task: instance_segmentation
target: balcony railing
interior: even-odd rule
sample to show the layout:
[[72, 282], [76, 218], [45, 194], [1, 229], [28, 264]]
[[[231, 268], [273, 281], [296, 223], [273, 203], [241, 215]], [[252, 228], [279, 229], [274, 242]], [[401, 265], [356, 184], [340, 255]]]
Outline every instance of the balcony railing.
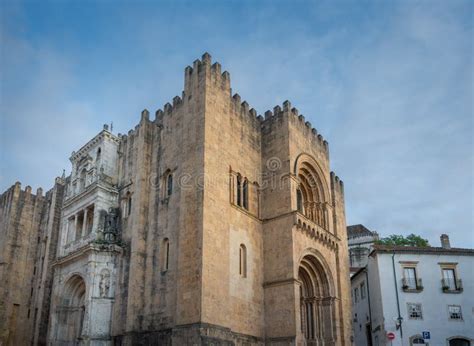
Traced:
[[423, 290], [422, 279], [420, 278], [414, 279], [416, 278], [402, 278], [402, 289], [407, 292], [418, 292]]
[[442, 288], [443, 292], [454, 293], [459, 293], [463, 291], [462, 280], [460, 279], [448, 278], [444, 278], [441, 280]]

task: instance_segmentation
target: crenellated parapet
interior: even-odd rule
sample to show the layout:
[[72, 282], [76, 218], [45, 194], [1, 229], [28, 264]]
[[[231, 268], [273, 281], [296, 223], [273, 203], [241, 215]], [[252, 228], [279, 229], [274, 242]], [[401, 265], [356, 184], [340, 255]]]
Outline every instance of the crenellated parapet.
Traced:
[[211, 55], [207, 52], [202, 55], [201, 61], [198, 59], [193, 62], [193, 66], [187, 66], [185, 69], [185, 83], [184, 94], [191, 97], [195, 89], [207, 81], [209, 81], [215, 86], [219, 87], [230, 95], [230, 75], [228, 71], [221, 72], [221, 64], [217, 62], [212, 64]]
[[236, 93], [230, 99], [231, 104], [231, 108], [234, 114], [238, 115], [252, 123], [253, 126], [260, 129], [261, 123], [263, 121], [263, 117], [261, 115], [257, 115], [257, 111], [253, 108], [250, 107], [247, 101], [242, 101], [240, 95]]
[[329, 147], [328, 142], [324, 139], [322, 135], [318, 133], [317, 129], [312, 127], [312, 124], [306, 120], [304, 115], [299, 113], [298, 109], [291, 106], [291, 102], [287, 100], [283, 102], [282, 106], [278, 105], [274, 106], [273, 111], [268, 110], [265, 112], [265, 116], [264, 120], [266, 124], [279, 121], [285, 116], [292, 120], [298, 127], [302, 132], [304, 136], [311, 138], [315, 144], [321, 148], [328, 156], [329, 154]]
[[[206, 52], [202, 55], [201, 59], [196, 59], [191, 66], [187, 66], [184, 71], [184, 89], [181, 96], [175, 96], [171, 102], [167, 102], [163, 107], [155, 112], [155, 117], [154, 121], [157, 125], [161, 125], [167, 116], [171, 116], [179, 110], [186, 102], [191, 100], [200, 92], [207, 92], [209, 88], [216, 88], [227, 94], [230, 100], [231, 109], [233, 114], [245, 117], [256, 127], [262, 128], [266, 126], [271, 128], [271, 123], [280, 121], [285, 115], [300, 129], [304, 136], [310, 137], [313, 142], [324, 151], [328, 157], [329, 153], [329, 147], [328, 143], [324, 138], [310, 122], [306, 120], [304, 115], [300, 114], [297, 108], [292, 107], [288, 100], [281, 105], [276, 105], [272, 111], [269, 110], [265, 112], [264, 116], [261, 115], [236, 93], [232, 94], [229, 71], [221, 71], [223, 66], [218, 62], [213, 62], [210, 54]], [[139, 125], [128, 132], [128, 137], [134, 136], [139, 129]], [[145, 109], [142, 113], [142, 117], [141, 124], [144, 120], [144, 116], [148, 121], [149, 112]], [[128, 138], [123, 136], [121, 138], [125, 140]]]
[[344, 184], [342, 180], [333, 172], [330, 173], [331, 189], [334, 191], [340, 193], [341, 196], [344, 196]]
[[173, 97], [172, 102], [172, 103], [168, 102], [164, 105], [162, 109], [159, 109], [155, 111], [155, 117], [154, 121], [157, 125], [162, 124], [165, 118], [165, 117], [169, 117], [171, 116], [183, 106], [185, 98], [185, 93], [183, 90], [182, 96], [178, 96]]
[[28, 184], [23, 190], [21, 186], [21, 182], [17, 181], [17, 182], [5, 191], [0, 195], [0, 205], [3, 207], [9, 205], [14, 198], [18, 198], [22, 196], [27, 199], [36, 198], [43, 198], [43, 190], [40, 186], [36, 191], [36, 195], [32, 193], [32, 187]]

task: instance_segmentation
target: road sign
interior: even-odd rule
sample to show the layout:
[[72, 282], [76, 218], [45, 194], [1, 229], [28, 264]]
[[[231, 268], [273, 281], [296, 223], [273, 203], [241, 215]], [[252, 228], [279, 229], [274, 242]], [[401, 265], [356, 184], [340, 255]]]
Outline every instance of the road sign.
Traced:
[[392, 332], [388, 332], [387, 334], [387, 338], [390, 340], [394, 340], [395, 338], [395, 334]]
[[423, 331], [422, 333], [423, 339], [428, 340], [430, 339], [430, 332], [428, 331]]

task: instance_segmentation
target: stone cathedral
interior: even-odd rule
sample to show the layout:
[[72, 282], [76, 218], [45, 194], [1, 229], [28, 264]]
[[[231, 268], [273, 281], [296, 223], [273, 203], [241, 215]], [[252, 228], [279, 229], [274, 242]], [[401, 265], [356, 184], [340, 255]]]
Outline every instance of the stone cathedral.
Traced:
[[29, 186], [23, 189], [18, 182], [0, 196], [0, 345], [349, 345], [351, 329], [349, 270], [343, 183], [330, 169], [328, 143], [288, 101], [261, 116], [236, 94], [232, 95], [229, 74], [206, 53], [184, 71], [184, 92], [155, 113], [154, 120], [145, 109], [137, 126], [126, 134], [115, 134], [106, 125], [96, 136], [72, 153], [70, 175], [56, 178], [53, 188], [44, 194], [39, 188], [34, 195]]

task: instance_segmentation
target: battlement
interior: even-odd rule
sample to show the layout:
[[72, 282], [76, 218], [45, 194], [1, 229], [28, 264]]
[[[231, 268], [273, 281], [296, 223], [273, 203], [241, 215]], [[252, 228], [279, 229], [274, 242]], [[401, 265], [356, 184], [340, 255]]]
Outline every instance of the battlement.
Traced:
[[344, 184], [342, 180], [332, 171], [330, 174], [331, 186], [331, 188], [335, 190], [340, 192], [343, 196], [344, 194]]
[[283, 102], [282, 106], [277, 105], [273, 108], [273, 112], [269, 110], [266, 111], [264, 121], [268, 123], [275, 121], [284, 116], [288, 116], [298, 124], [303, 131], [306, 136], [312, 136], [314, 140], [326, 153], [328, 155], [329, 151], [329, 147], [328, 142], [324, 139], [322, 135], [318, 133], [317, 129], [312, 127], [311, 123], [308, 121], [306, 121], [304, 115], [300, 114], [297, 108], [292, 107], [290, 101], [287, 100]]
[[250, 108], [250, 107], [247, 101], [241, 101], [241, 99], [240, 95], [236, 93], [231, 97], [231, 101], [232, 107], [235, 113], [240, 115], [243, 117], [248, 117], [250, 121], [252, 121], [256, 126], [260, 127], [260, 123], [263, 121], [263, 117], [261, 115], [257, 115], [257, 111], [253, 108]]
[[230, 94], [230, 75], [228, 71], [221, 72], [221, 63], [216, 62], [212, 65], [212, 59], [210, 54], [206, 52], [202, 56], [201, 60], [198, 59], [193, 62], [193, 66], [187, 66], [185, 69], [185, 82], [184, 93], [188, 96], [192, 96], [193, 88], [199, 87], [199, 84], [208, 78], [214, 84], [219, 86]]
[[32, 193], [32, 187], [28, 184], [23, 190], [20, 182], [18, 181], [10, 187], [1, 194], [0, 195], [0, 204], [3, 206], [7, 205], [11, 199], [15, 196], [19, 197], [23, 195], [27, 198], [43, 198], [43, 190], [40, 186], [36, 191], [36, 195]]
[[[257, 110], [251, 107], [247, 101], [242, 100], [241, 96], [237, 93], [232, 94], [230, 82], [230, 74], [226, 71], [222, 72], [222, 65], [218, 62], [212, 62], [212, 56], [207, 52], [202, 55], [201, 59], [196, 59], [191, 66], [187, 66], [184, 71], [184, 89], [181, 95], [173, 97], [172, 102], [168, 102], [160, 109], [156, 110], [154, 122], [158, 125], [162, 124], [164, 117], [170, 116], [186, 102], [192, 99], [198, 93], [210, 86], [214, 88], [217, 87], [229, 96], [231, 106], [233, 113], [249, 119], [255, 127], [261, 127], [265, 124], [269, 124], [285, 116], [289, 119], [301, 129], [302, 135], [311, 137], [315, 144], [321, 148], [329, 156], [329, 147], [328, 143], [324, 138], [310, 122], [305, 119], [304, 115], [300, 114], [297, 108], [293, 107], [288, 100], [284, 101], [282, 105], [277, 105], [273, 107], [273, 111], [267, 110], [263, 116], [258, 114]], [[146, 109], [142, 112], [140, 124], [144, 121], [149, 121], [149, 113]], [[135, 129], [128, 131], [128, 137], [136, 135], [140, 127], [136, 125]], [[123, 135], [121, 138], [126, 140], [127, 136]]]

